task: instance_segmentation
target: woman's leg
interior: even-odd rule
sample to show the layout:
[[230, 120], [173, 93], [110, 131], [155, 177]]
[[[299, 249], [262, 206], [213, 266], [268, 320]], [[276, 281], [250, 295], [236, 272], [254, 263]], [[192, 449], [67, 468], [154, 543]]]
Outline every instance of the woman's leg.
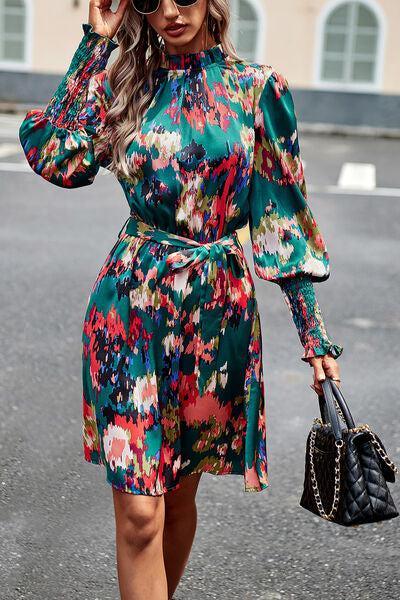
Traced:
[[171, 600], [180, 580], [189, 557], [190, 552], [194, 538], [197, 522], [197, 510], [195, 501], [195, 497], [200, 479], [201, 473], [180, 477], [180, 488], [168, 492], [164, 495], [165, 503], [164, 536], [163, 546], [164, 550], [164, 561], [168, 585], [168, 600]]
[[116, 526], [117, 567], [121, 600], [167, 600], [167, 582], [163, 557], [163, 534], [165, 507], [163, 496], [151, 496], [137, 495], [117, 490], [113, 487], [113, 496]]

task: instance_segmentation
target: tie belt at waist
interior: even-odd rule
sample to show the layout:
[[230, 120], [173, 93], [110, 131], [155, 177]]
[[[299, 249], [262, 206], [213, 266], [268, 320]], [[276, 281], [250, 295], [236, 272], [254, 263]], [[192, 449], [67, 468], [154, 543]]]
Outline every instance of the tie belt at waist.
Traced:
[[[185, 269], [191, 270], [202, 263], [206, 266], [200, 278], [201, 285], [200, 289], [199, 342], [196, 347], [198, 375], [200, 394], [203, 394], [207, 379], [205, 371], [208, 364], [213, 372], [217, 365], [211, 365], [217, 357], [223, 320], [229, 299], [233, 297], [231, 290], [231, 279], [229, 275], [229, 266], [233, 266], [233, 274], [235, 278], [242, 278], [249, 269], [236, 230], [212, 242], [201, 242], [157, 228], [139, 219], [131, 213], [119, 233], [119, 238], [123, 231], [126, 235], [132, 235], [142, 239], [163, 244], [170, 245], [180, 248], [166, 256], [167, 273], [180, 272]], [[156, 280], [161, 279], [165, 274], [164, 269], [160, 268]], [[228, 264], [228, 255], [234, 258], [233, 264]], [[202, 368], [198, 367], [201, 361]], [[214, 348], [216, 353], [211, 352]], [[144, 284], [148, 283], [147, 278]]]

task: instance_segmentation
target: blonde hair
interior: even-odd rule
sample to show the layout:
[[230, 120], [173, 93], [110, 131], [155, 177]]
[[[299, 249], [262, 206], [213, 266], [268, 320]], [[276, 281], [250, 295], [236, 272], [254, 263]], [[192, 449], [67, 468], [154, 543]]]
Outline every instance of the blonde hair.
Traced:
[[[140, 14], [129, 4], [117, 35], [119, 46], [118, 57], [108, 70], [108, 79], [113, 96], [112, 102], [105, 119], [105, 141], [111, 150], [110, 170], [120, 177], [129, 179], [131, 175], [126, 151], [139, 130], [142, 118], [152, 99], [154, 87], [153, 70], [161, 66], [162, 56], [164, 48], [163, 40], [148, 23], [146, 17]], [[208, 0], [206, 23], [208, 31], [218, 43], [222, 44], [223, 50], [232, 57], [239, 59], [227, 33], [230, 20], [229, 0]]]

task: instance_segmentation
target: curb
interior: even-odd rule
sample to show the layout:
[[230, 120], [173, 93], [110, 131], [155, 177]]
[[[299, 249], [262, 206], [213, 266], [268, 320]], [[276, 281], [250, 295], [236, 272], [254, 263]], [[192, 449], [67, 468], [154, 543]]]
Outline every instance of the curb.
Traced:
[[358, 125], [353, 125], [322, 123], [317, 123], [304, 122], [298, 121], [298, 129], [303, 132], [308, 133], [313, 133], [330, 135], [370, 137], [388, 138], [399, 139], [400, 137], [400, 128], [389, 128]]
[[[352, 136], [382, 138], [400, 139], [400, 128], [393, 128], [377, 127], [361, 125], [351, 125], [331, 123], [317, 122], [313, 123], [309, 122], [298, 121], [298, 128], [300, 132], [325, 135]], [[32, 104], [18, 103], [14, 103], [0, 102], [0, 114], [7, 114], [22, 115], [32, 109], [42, 109], [46, 105], [31, 103]]]
[[42, 104], [32, 103], [28, 104], [20, 103], [16, 103], [0, 102], [0, 114], [18, 115], [25, 113], [31, 109], [41, 109], [45, 106]]

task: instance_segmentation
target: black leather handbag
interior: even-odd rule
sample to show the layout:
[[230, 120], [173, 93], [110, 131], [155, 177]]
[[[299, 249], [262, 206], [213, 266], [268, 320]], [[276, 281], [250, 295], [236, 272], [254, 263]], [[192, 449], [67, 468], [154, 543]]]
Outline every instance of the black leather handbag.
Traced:
[[370, 428], [368, 424], [356, 426], [342, 393], [331, 378], [327, 377], [322, 383], [323, 395], [318, 396], [321, 418], [316, 418], [307, 439], [306, 449], [304, 487], [300, 502], [300, 506], [325, 519], [344, 526], [354, 526], [391, 519], [399, 515], [386, 482], [394, 483], [397, 468], [389, 458], [380, 439]]

